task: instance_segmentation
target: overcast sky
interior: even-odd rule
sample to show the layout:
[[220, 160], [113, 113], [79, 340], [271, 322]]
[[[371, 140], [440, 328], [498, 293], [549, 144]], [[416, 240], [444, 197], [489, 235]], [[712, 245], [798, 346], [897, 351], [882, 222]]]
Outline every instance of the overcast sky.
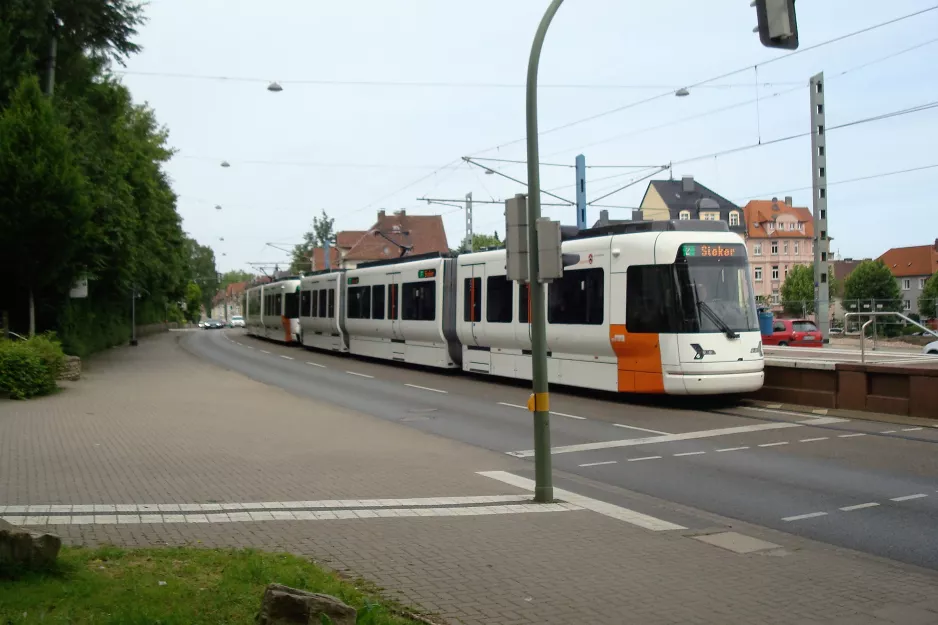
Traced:
[[[466, 234], [463, 211], [417, 201], [417, 197], [499, 199], [524, 191], [525, 187], [460, 162], [460, 156], [524, 160], [524, 81], [531, 40], [548, 0], [151, 0], [138, 40], [144, 51], [129, 61], [124, 79], [138, 102], [148, 102], [169, 130], [171, 146], [179, 151], [168, 166], [187, 233], [215, 249], [219, 270], [247, 269], [250, 261], [283, 261], [288, 255], [265, 244], [294, 244], [322, 209], [336, 219], [336, 229], [367, 229], [380, 209], [443, 214], [451, 247]], [[825, 72], [828, 127], [938, 100], [937, 10], [778, 61], [786, 52], [763, 48], [752, 30], [756, 20], [747, 0], [566, 0], [548, 34], [541, 63], [540, 128], [545, 131], [618, 108], [624, 109], [541, 136], [541, 162], [571, 165], [581, 151], [590, 165], [657, 165], [809, 131], [808, 78], [819, 71]], [[833, 186], [828, 194], [832, 249], [843, 256], [877, 256], [890, 247], [931, 243], [938, 235], [934, 202], [938, 168]], [[829, 132], [828, 173], [830, 183], [937, 163], [938, 108]], [[793, 190], [811, 185], [809, 137], [673, 166], [674, 177], [688, 174], [740, 205], [753, 198], [793, 195], [796, 205], [810, 205], [810, 190]], [[798, 0], [801, 48], [927, 8], [934, 0]], [[629, 169], [590, 168], [587, 189], [590, 201], [630, 180]], [[542, 186], [573, 200], [574, 170], [564, 167], [542, 167]], [[503, 206], [475, 205], [475, 232], [503, 232]], [[692, 90], [689, 97], [664, 96], [632, 108], [625, 105], [745, 67], [745, 71]], [[600, 202], [623, 207], [638, 206], [647, 183], [641, 182]], [[574, 224], [573, 207], [545, 208], [545, 214]], [[524, 181], [525, 166], [487, 162]], [[273, 79], [284, 85], [281, 93], [266, 91]], [[611, 215], [627, 218], [629, 209], [614, 208]], [[598, 218], [599, 208], [589, 208], [589, 223]], [[740, 105], [708, 116], [703, 113], [735, 104]]]

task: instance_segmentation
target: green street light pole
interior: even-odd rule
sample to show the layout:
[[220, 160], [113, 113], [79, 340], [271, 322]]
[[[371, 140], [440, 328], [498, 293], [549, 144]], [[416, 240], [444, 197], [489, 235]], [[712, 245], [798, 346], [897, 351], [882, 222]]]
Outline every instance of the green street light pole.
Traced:
[[546, 326], [545, 287], [538, 279], [539, 273], [537, 219], [541, 217], [537, 109], [537, 83], [540, 54], [548, 28], [563, 0], [552, 0], [537, 30], [531, 51], [527, 75], [526, 104], [528, 193], [527, 203], [528, 215], [529, 284], [531, 303], [531, 322], [533, 401], [535, 466], [535, 501], [541, 503], [553, 502], [550, 434]]

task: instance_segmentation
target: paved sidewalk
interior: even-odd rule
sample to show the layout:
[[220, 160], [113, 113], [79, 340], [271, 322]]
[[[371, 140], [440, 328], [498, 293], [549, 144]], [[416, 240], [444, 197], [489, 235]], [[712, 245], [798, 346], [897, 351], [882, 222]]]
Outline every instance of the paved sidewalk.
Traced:
[[0, 516], [34, 524], [45, 523], [72, 543], [138, 545], [191, 544], [210, 546], [247, 546], [297, 552], [383, 586], [387, 593], [457, 624], [612, 623], [741, 623], [938, 623], [938, 574], [734, 522], [732, 530], [778, 546], [742, 554], [700, 541], [685, 530], [650, 531], [625, 520], [614, 510], [601, 514], [576, 497], [547, 510], [526, 503], [527, 489], [481, 475], [480, 471], [501, 471], [516, 475], [531, 468], [529, 463], [302, 398], [202, 362], [176, 345], [184, 334], [168, 334], [141, 341], [140, 347], [115, 349], [86, 363], [84, 378], [55, 396], [28, 402], [0, 401]]

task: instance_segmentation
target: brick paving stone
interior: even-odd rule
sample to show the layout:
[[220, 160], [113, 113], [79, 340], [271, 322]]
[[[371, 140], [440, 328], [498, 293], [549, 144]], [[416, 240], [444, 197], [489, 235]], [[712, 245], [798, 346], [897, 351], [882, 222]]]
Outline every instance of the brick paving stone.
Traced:
[[[118, 349], [88, 362], [87, 377], [56, 396], [29, 402], [0, 402], [0, 505], [156, 503], [150, 515], [142, 510], [139, 524], [93, 524], [95, 508], [71, 511], [90, 524], [49, 526], [69, 544], [188, 545], [207, 547], [250, 547], [303, 554], [340, 572], [370, 580], [400, 600], [442, 614], [449, 622], [466, 624], [682, 624], [900, 623], [928, 615], [938, 588], [938, 574], [739, 523], [735, 530], [783, 545], [787, 556], [739, 555], [675, 533], [653, 533], [589, 511], [517, 515], [378, 518], [319, 521], [277, 520], [213, 523], [213, 512], [198, 513], [202, 522], [150, 523], [164, 518], [157, 504], [463, 496], [518, 493], [515, 489], [474, 474], [476, 470], [519, 469], [523, 462], [281, 392], [202, 362], [178, 349], [172, 335], [142, 341], [138, 350]], [[167, 505], [165, 515], [186, 520], [187, 512]]]

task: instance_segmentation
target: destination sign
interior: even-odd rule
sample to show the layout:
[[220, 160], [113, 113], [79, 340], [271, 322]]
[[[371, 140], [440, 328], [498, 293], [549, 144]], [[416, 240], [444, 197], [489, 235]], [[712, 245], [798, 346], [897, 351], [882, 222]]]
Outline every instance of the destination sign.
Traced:
[[424, 270], [418, 270], [418, 279], [431, 278], [436, 277], [436, 269], [428, 269]]
[[685, 244], [680, 247], [678, 258], [735, 258], [733, 257], [745, 258], [746, 254], [745, 247], [740, 244]]
[[355, 285], [359, 283], [359, 278], [357, 277], [349, 277], [347, 280], [347, 284], [351, 285]]

